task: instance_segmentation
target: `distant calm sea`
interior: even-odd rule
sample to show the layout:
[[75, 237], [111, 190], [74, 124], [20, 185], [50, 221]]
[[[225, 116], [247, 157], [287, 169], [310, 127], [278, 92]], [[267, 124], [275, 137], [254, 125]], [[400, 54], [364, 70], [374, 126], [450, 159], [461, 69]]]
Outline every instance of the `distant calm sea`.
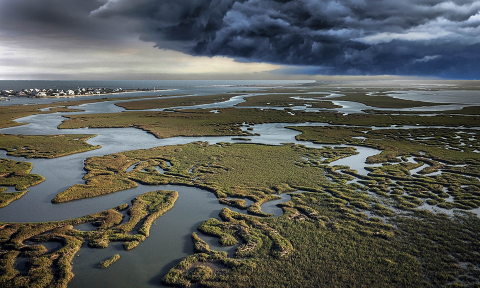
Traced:
[[74, 89], [80, 87], [89, 87], [96, 88], [100, 87], [107, 88], [121, 88], [126, 89], [142, 88], [177, 89], [187, 87], [240, 86], [263, 85], [280, 85], [297, 84], [315, 82], [308, 80], [148, 80], [116, 81], [58, 81], [54, 80], [50, 81], [40, 80], [0, 80], [0, 90], [13, 89], [11, 90], [31, 89], [35, 88], [42, 89], [52, 88], [63, 89]]

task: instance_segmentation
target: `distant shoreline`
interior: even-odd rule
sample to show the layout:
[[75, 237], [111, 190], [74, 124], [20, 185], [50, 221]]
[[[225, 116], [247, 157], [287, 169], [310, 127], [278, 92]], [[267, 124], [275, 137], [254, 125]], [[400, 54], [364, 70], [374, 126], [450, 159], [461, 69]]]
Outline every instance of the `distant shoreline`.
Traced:
[[[55, 98], [59, 99], [64, 98], [72, 98], [83, 97], [98, 96], [107, 95], [122, 94], [142, 92], [158, 92], [173, 91], [178, 89], [150, 89], [130, 89], [124, 90], [99, 93], [76, 94], [72, 95], [48, 95], [44, 96], [26, 95], [17, 95], [22, 91], [14, 91], [15, 94], [4, 95], [0, 95], [0, 101], [8, 101], [13, 98], [21, 98], [42, 99], [46, 99]], [[5, 90], [1, 92], [9, 91], [10, 90]]]
[[[55, 96], [35, 97], [36, 96], [26, 98], [35, 98], [39, 99], [44, 98], [70, 98], [83, 97], [96, 96], [107, 95], [120, 94], [124, 94], [142, 92], [158, 92], [173, 91], [178, 89], [156, 89], [154, 90], [131, 90], [119, 92], [113, 92], [98, 94], [89, 94], [75, 95]], [[10, 96], [13, 97], [26, 97], [24, 96]]]

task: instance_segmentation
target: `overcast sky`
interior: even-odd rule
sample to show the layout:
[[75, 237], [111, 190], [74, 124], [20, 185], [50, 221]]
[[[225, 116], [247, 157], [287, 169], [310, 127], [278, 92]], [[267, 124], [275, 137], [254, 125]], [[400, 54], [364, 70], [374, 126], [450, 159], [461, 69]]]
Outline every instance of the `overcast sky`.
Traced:
[[480, 1], [462, 0], [450, 1], [432, 0], [252, 0], [10, 0], [0, 0], [0, 79], [173, 79], [177, 78], [258, 79], [266, 78], [305, 79], [336, 75], [350, 76], [379, 75], [418, 76], [463, 79], [480, 79]]

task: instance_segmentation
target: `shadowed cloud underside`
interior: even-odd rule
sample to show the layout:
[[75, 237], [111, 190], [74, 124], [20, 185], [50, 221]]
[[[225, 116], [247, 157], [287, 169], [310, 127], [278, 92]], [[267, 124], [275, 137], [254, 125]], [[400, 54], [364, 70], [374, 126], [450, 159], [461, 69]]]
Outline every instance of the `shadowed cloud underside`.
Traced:
[[[161, 49], [171, 50], [194, 56], [220, 56], [234, 59], [237, 63], [266, 63], [275, 65], [258, 67], [257, 72], [273, 70], [281, 74], [328, 75], [399, 75], [473, 79], [480, 78], [480, 36], [480, 1], [464, 0], [447, 1], [439, 0], [420, 1], [416, 0], [397, 1], [393, 0], [314, 0], [180, 0], [176, 1], [158, 0], [88, 0], [79, 2], [71, 0], [20, 0], [14, 1], [0, 0], [0, 35], [10, 38], [21, 37], [30, 39], [35, 38], [39, 47], [48, 46], [47, 41], [60, 41], [62, 50], [83, 46], [108, 50], [118, 45], [130, 48], [138, 38]], [[160, 56], [167, 51], [159, 51]]]

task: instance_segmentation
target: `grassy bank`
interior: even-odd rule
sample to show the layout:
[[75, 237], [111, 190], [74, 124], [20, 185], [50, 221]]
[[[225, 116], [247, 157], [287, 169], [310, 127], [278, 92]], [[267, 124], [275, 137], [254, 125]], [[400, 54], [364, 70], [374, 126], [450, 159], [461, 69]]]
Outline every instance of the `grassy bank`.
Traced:
[[312, 112], [294, 111], [293, 115], [287, 110], [272, 110], [227, 108], [218, 110], [219, 113], [212, 113], [208, 110], [199, 109], [195, 110], [182, 110], [175, 113], [167, 112], [131, 112], [66, 116], [68, 119], [58, 126], [62, 129], [69, 129], [90, 127], [95, 128], [112, 128], [135, 127], [146, 131], [160, 138], [164, 138], [180, 136], [227, 136], [250, 135], [248, 131], [241, 131], [242, 124], [283, 123], [320, 122], [336, 125], [353, 125], [387, 127], [394, 125], [408, 125], [462, 127], [478, 127], [480, 122], [480, 116], [458, 115], [454, 117], [447, 115], [424, 116], [371, 114], [351, 114], [345, 115], [333, 112]]
[[242, 95], [240, 94], [216, 94], [214, 95], [197, 96], [179, 95], [175, 95], [174, 94], [175, 98], [163, 98], [148, 100], [143, 100], [137, 101], [116, 103], [117, 106], [122, 107], [128, 110], [142, 110], [164, 108], [186, 106], [191, 106], [198, 105], [207, 104], [226, 101], [232, 98], [232, 97]]
[[[195, 186], [214, 192], [219, 198], [231, 197], [249, 198], [257, 203], [248, 210], [252, 213], [262, 214], [259, 207], [262, 202], [276, 199], [273, 194], [291, 191], [298, 187], [306, 187], [331, 186], [321, 166], [334, 160], [356, 154], [355, 148], [335, 148], [313, 149], [298, 145], [291, 145], [273, 146], [267, 145], [222, 143], [217, 145], [210, 145], [201, 141], [190, 144], [161, 147], [149, 149], [131, 151], [87, 159], [85, 168], [88, 172], [84, 178], [88, 182], [84, 185], [79, 183], [60, 193], [53, 199], [54, 203], [62, 202], [115, 192], [133, 186], [138, 182], [151, 185], [162, 185], [171, 184]], [[162, 174], [155, 169], [148, 169], [159, 165], [166, 171]], [[135, 168], [127, 173], [127, 168], [135, 164]], [[170, 162], [173, 166], [167, 166], [166, 161]]]
[[34, 174], [29, 174], [32, 169], [32, 163], [5, 159], [0, 159], [0, 186], [14, 186], [18, 192], [6, 192], [7, 188], [0, 188], [0, 208], [2, 208], [25, 195], [29, 191], [25, 191], [27, 188], [38, 184], [44, 181], [46, 179], [40, 175]]
[[19, 157], [34, 158], [53, 158], [89, 151], [95, 149], [99, 149], [101, 145], [91, 145], [85, 142], [89, 139], [97, 135], [68, 134], [66, 135], [14, 135], [0, 134], [0, 149], [6, 150], [8, 155]]
[[[95, 99], [72, 101], [62, 101], [45, 104], [20, 105], [0, 106], [0, 128], [12, 127], [17, 126], [24, 125], [27, 123], [20, 123], [13, 121], [16, 119], [32, 115], [42, 114], [46, 114], [62, 112], [80, 112], [84, 110], [76, 109], [70, 109], [69, 106], [76, 106], [84, 104], [101, 102], [108, 101], [124, 100], [133, 99], [137, 99], [140, 97], [126, 97], [124, 98], [113, 98]], [[46, 111], [42, 111], [39, 109], [45, 109], [50, 107], [50, 109]], [[141, 97], [144, 98], [152, 98], [150, 97]]]
[[[254, 96], [245, 98], [246, 101], [238, 104], [235, 106], [249, 106], [254, 107], [256, 106], [267, 107], [271, 106], [276, 107], [304, 106], [308, 105], [309, 107], [314, 108], [324, 108], [328, 109], [337, 108], [341, 108], [341, 106], [336, 105], [331, 102], [327, 100], [317, 101], [302, 99], [302, 97], [312, 97], [301, 94], [266, 94], [264, 95]], [[294, 98], [301, 97], [298, 99], [294, 99]]]

